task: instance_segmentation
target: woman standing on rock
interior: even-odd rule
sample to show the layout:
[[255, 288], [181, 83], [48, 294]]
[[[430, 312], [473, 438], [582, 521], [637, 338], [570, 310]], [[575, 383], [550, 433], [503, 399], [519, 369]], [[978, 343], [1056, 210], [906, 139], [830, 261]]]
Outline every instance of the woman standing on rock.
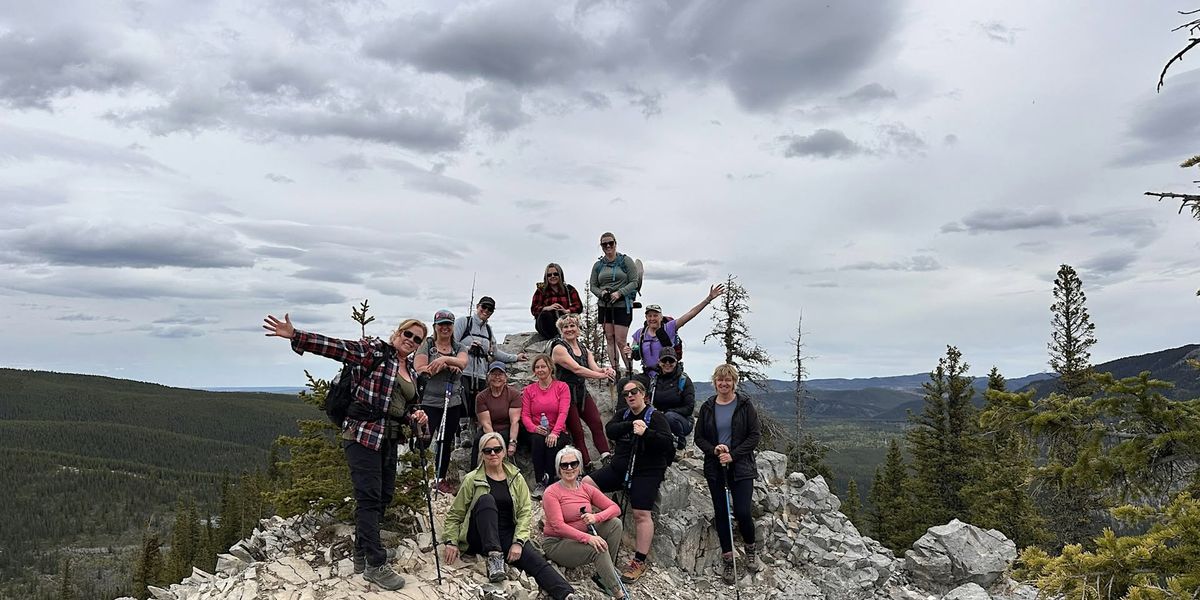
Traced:
[[616, 374], [614, 369], [607, 367], [601, 370], [596, 362], [592, 352], [579, 342], [580, 329], [578, 317], [572, 313], [558, 318], [556, 327], [562, 337], [551, 344], [551, 356], [555, 366], [556, 379], [567, 384], [570, 391], [571, 401], [567, 421], [567, 427], [586, 467], [591, 464], [582, 426], [585, 420], [591, 432], [593, 443], [603, 459], [609, 452], [609, 447], [600, 413], [586, 386], [586, 379], [614, 379]]
[[737, 392], [738, 372], [732, 364], [717, 365], [713, 373], [712, 380], [717, 394], [707, 399], [700, 407], [695, 432], [695, 442], [704, 455], [704, 474], [711, 494], [717, 531], [722, 551], [723, 567], [722, 577], [728, 584], [735, 584], [735, 557], [725, 486], [730, 490], [733, 502], [732, 511], [745, 545], [747, 571], [757, 571], [762, 567], [757, 558], [755, 528], [751, 513], [753, 486], [757, 473], [754, 453], [761, 437], [761, 427], [757, 413], [748, 396]]
[[553, 482], [551, 478], [555, 471], [553, 460], [556, 452], [566, 444], [561, 438], [564, 431], [570, 403], [570, 391], [565, 383], [555, 380], [552, 362], [549, 356], [542, 354], [534, 358], [532, 364], [535, 381], [526, 386], [522, 393], [521, 421], [531, 438], [531, 451], [536, 483], [533, 497], [540, 499], [546, 486]]
[[547, 558], [564, 568], [574, 568], [593, 563], [597, 572], [592, 579], [617, 599], [625, 597], [614, 567], [621, 540], [623, 528], [618, 505], [593, 486], [582, 481], [580, 475], [583, 459], [581, 451], [573, 446], [568, 446], [558, 452], [556, 460], [560, 480], [546, 489], [543, 502], [544, 518], [544, 536], [543, 546]]
[[404, 441], [400, 424], [425, 425], [428, 417], [417, 405], [419, 394], [418, 378], [411, 356], [428, 330], [419, 320], [409, 319], [401, 323], [386, 343], [379, 339], [341, 340], [295, 329], [287, 313], [282, 321], [271, 315], [264, 318], [267, 335], [289, 339], [295, 353], [311, 352], [354, 366], [357, 384], [353, 390], [353, 400], [342, 425], [340, 440], [347, 459], [355, 496], [355, 546], [352, 559], [356, 573], [363, 573], [365, 579], [387, 590], [396, 590], [404, 587], [405, 581], [387, 562], [395, 556], [394, 550], [384, 550], [379, 533], [382, 516], [394, 497], [398, 444]]
[[[614, 234], [605, 231], [600, 238], [600, 244], [603, 254], [594, 264], [591, 275], [590, 288], [597, 298], [598, 321], [602, 326], [606, 338], [609, 363], [615, 367], [628, 350], [627, 336], [632, 319], [634, 297], [638, 291], [639, 279], [637, 263], [633, 258], [617, 252], [617, 242]], [[631, 370], [631, 361], [626, 359], [625, 364], [627, 375]]]
[[478, 460], [481, 466], [466, 474], [446, 517], [442, 532], [445, 560], [448, 565], [454, 563], [463, 549], [469, 554], [486, 556], [486, 571], [489, 581], [494, 583], [506, 579], [506, 562], [533, 577], [539, 586], [556, 600], [574, 600], [574, 589], [530, 542], [531, 497], [524, 479], [515, 465], [504, 461], [506, 449], [503, 437], [498, 432], [488, 432], [480, 439]]
[[459, 431], [461, 417], [465, 415], [460, 374], [467, 364], [468, 357], [467, 348], [456, 341], [453, 336], [454, 314], [447, 309], [441, 309], [434, 314], [434, 335], [422, 342], [415, 352], [414, 364], [417, 372], [423, 377], [427, 377], [421, 401], [422, 408], [429, 413], [435, 443], [439, 432], [443, 433], [441, 442], [435, 452], [437, 462], [435, 466], [436, 490], [448, 495], [454, 494], [454, 487], [446, 478], [454, 440]]

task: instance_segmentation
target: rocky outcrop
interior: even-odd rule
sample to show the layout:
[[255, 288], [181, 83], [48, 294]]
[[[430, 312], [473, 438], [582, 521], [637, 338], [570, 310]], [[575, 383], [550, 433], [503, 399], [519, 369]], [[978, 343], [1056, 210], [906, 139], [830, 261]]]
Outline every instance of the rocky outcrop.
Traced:
[[915, 583], [931, 590], [948, 590], [967, 583], [973, 583], [985, 588], [1000, 580], [1017, 555], [1015, 544], [998, 531], [982, 529], [955, 519], [948, 524], [930, 528], [905, 555], [905, 565]]

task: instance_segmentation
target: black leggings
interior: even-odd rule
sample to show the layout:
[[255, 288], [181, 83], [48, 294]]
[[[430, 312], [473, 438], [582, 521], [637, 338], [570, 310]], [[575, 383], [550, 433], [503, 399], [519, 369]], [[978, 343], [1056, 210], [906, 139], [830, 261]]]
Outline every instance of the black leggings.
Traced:
[[[753, 488], [753, 479], [736, 480], [730, 487], [733, 501], [733, 514], [744, 542], [751, 544], [755, 543], [755, 528], [751, 512]], [[725, 488], [720, 478], [714, 479], [706, 478], [712, 499], [715, 516], [715, 524], [723, 553], [732, 551], [733, 545], [728, 517], [728, 508], [726, 503]]]
[[554, 462], [558, 451], [567, 445], [567, 441], [565, 433], [560, 434], [556, 446], [548, 447], [545, 442], [546, 437], [535, 433], [530, 433], [531, 449], [531, 456], [534, 468], [536, 483], [542, 483], [544, 478], [548, 478], [547, 484], [557, 481], [557, 466]]
[[[472, 508], [468, 524], [468, 553], [480, 555], [493, 551], [503, 552], [507, 557], [508, 548], [512, 545], [515, 531], [515, 522], [500, 523], [499, 514], [494, 497], [490, 493], [480, 495]], [[561, 600], [575, 590], [552, 565], [548, 563], [532, 543], [524, 542], [521, 555], [512, 565], [516, 568], [533, 577], [541, 589], [545, 590], [554, 600]]]
[[444, 440], [440, 446], [440, 456], [438, 452], [439, 446], [436, 442], [442, 416], [442, 406], [421, 406], [428, 416], [432, 440], [433, 452], [437, 461], [435, 475], [437, 479], [444, 479], [450, 463], [450, 456], [454, 448], [454, 441], [460, 429], [459, 421], [464, 411], [463, 404], [448, 407], [446, 418], [447, 418]]
[[542, 311], [535, 320], [535, 331], [545, 340], [552, 340], [560, 336], [556, 324], [559, 314], [554, 310]]
[[395, 442], [384, 439], [379, 450], [372, 450], [354, 441], [342, 440], [342, 446], [347, 459], [356, 501], [355, 510], [355, 549], [366, 556], [369, 565], [378, 566], [386, 563], [386, 554], [380, 539], [380, 524], [384, 513], [394, 497], [397, 457], [397, 446]]

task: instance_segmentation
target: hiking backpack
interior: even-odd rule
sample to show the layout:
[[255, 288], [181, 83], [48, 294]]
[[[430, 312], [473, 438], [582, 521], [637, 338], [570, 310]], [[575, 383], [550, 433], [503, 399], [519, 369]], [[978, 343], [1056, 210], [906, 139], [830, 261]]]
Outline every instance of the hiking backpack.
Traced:
[[[340, 427], [345, 420], [351, 406], [354, 401], [354, 392], [360, 382], [396, 353], [392, 344], [384, 344], [381, 349], [373, 351], [372, 360], [369, 366], [348, 363], [344, 364], [339, 373], [331, 380], [326, 394], [323, 408], [331, 422]], [[377, 409], [373, 412], [374, 418], [362, 419], [368, 421], [375, 421], [383, 416]], [[356, 377], [356, 370], [362, 371]]]
[[[656, 337], [663, 348], [672, 347], [676, 354], [677, 361], [682, 361], [684, 344], [682, 339], [676, 330], [675, 339], [673, 343], [669, 336], [665, 330], [665, 325], [669, 322], [673, 321], [674, 317], [664, 316], [659, 328], [656, 332]], [[646, 329], [648, 325], [645, 321], [643, 327], [635, 336], [638, 342], [638, 349], [639, 356], [634, 357], [640, 361], [641, 347], [646, 338]]]
[[[633, 279], [637, 281], [634, 293], [629, 297], [633, 308], [641, 308], [641, 303], [636, 301], [636, 297], [640, 296], [644, 277], [644, 268], [641, 259], [635, 259], [633, 266]], [[631, 273], [627, 255], [623, 254], [618, 254], [618, 264], [623, 272], [628, 278]], [[604, 266], [598, 260], [593, 270], [593, 275], [598, 274]]]

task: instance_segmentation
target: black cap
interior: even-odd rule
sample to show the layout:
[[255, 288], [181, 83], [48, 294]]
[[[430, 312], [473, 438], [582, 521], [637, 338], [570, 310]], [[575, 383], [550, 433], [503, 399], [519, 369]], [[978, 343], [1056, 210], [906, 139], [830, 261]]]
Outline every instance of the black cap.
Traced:
[[495, 308], [496, 304], [495, 300], [489, 296], [483, 296], [478, 303], [478, 305], [483, 306], [489, 307], [493, 309]]

